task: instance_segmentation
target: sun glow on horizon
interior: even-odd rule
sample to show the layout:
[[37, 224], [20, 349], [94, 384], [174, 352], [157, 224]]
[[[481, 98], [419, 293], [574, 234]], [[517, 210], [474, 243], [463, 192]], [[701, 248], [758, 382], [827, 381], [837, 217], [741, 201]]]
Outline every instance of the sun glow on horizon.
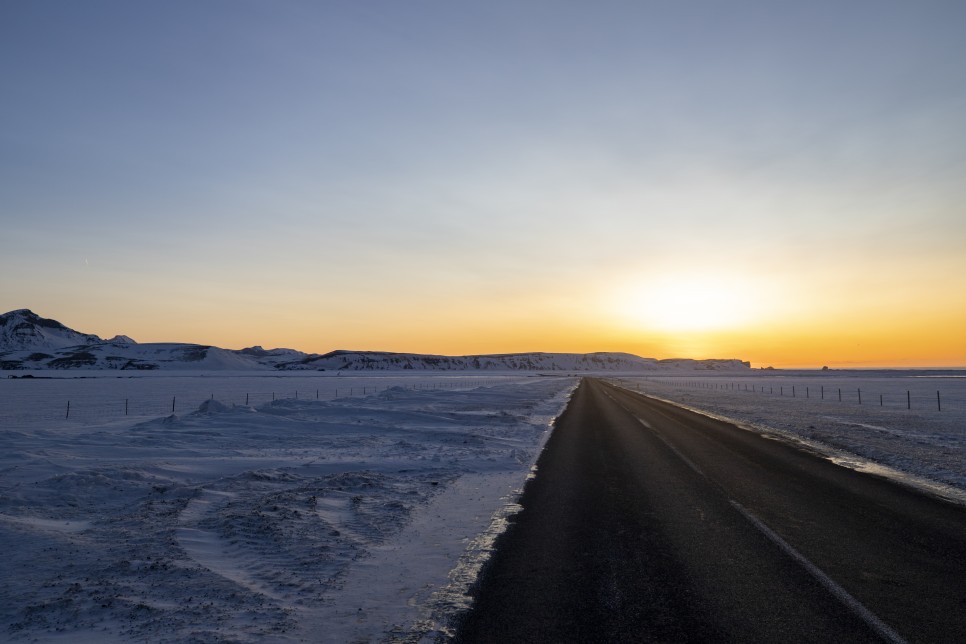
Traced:
[[615, 313], [623, 322], [648, 331], [663, 333], [691, 333], [729, 330], [760, 320], [765, 313], [767, 296], [764, 285], [750, 278], [719, 274], [713, 275], [695, 274], [658, 276], [626, 284], [613, 295]]

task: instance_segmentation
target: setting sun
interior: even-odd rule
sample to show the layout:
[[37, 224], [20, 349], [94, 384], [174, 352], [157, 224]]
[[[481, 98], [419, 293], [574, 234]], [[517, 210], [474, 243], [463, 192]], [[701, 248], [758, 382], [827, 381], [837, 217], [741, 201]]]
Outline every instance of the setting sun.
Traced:
[[694, 275], [657, 277], [635, 284], [627, 285], [618, 291], [615, 297], [615, 307], [619, 316], [627, 322], [644, 330], [669, 333], [712, 331], [732, 329], [759, 318], [763, 311], [764, 290], [751, 280], [719, 275]]
[[375, 3], [380, 9], [296, 0], [269, 11], [257, 3], [227, 11], [217, 3], [123, 3], [125, 12], [99, 3], [21, 3], [3, 14], [0, 65], [6, 71], [0, 157], [0, 312], [28, 308], [99, 336], [128, 335], [139, 342], [192, 342], [239, 348], [255, 344], [321, 353], [343, 348], [443, 354], [622, 351], [653, 357], [728, 357], [774, 366], [966, 366], [966, 216], [966, 182], [966, 83], [958, 81], [964, 49], [961, 9], [923, 11], [917, 2], [867, 10], [819, 2], [765, 10], [751, 2], [706, 14], [682, 3], [616, 3], [606, 12], [589, 3], [475, 3], [470, 10], [453, 3]]

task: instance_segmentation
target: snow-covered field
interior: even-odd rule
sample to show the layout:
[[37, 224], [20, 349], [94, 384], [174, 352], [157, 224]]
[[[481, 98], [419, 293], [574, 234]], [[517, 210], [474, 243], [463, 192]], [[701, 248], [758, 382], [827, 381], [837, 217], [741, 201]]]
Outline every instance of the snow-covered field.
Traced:
[[311, 641], [315, 642], [430, 641], [446, 631], [453, 616], [468, 606], [467, 590], [509, 514], [551, 427], [577, 383], [577, 378], [504, 376], [248, 377], [212, 377], [76, 378], [0, 381], [0, 573], [0, 641]]
[[[323, 642], [432, 641], [449, 630], [453, 616], [468, 607], [467, 591], [510, 513], [551, 427], [577, 383], [577, 378], [475, 373], [390, 373], [368, 376], [164, 373], [123, 377], [108, 371], [42, 379], [0, 379], [0, 548], [0, 641], [125, 641], [318, 641]], [[755, 431], [781, 434], [807, 444], [847, 465], [902, 479], [966, 503], [966, 380], [961, 373], [752, 372], [743, 374], [623, 376], [609, 378], [625, 387], [735, 421]]]
[[806, 444], [845, 465], [895, 478], [939, 493], [961, 503], [966, 503], [966, 372], [766, 372], [742, 375], [623, 377], [612, 382], [719, 417], [727, 418], [756, 431], [780, 434]]
[[201, 373], [169, 371], [143, 373], [111, 371], [0, 371], [0, 427], [34, 427], [38, 423], [46, 423], [68, 419], [81, 424], [102, 423], [109, 420], [144, 419], [196, 410], [201, 401], [213, 398], [227, 404], [256, 405], [278, 399], [327, 400], [348, 396], [357, 397], [395, 386], [416, 389], [462, 389], [501, 382], [515, 382], [528, 379], [520, 374], [437, 373], [433, 374], [401, 372], [362, 376], [294, 372], [281, 374], [267, 374], [255, 371]]

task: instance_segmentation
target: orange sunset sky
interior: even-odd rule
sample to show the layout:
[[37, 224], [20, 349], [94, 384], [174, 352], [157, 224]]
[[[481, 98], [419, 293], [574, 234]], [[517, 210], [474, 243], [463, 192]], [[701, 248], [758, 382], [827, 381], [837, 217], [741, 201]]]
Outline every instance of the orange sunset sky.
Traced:
[[415, 2], [7, 3], [0, 11], [0, 72], [4, 81], [0, 142], [0, 310], [27, 308], [87, 333], [240, 348], [256, 344], [321, 353], [339, 348], [453, 354], [535, 351], [624, 351], [648, 357], [741, 358], [758, 367], [966, 366], [966, 3], [924, 2]]

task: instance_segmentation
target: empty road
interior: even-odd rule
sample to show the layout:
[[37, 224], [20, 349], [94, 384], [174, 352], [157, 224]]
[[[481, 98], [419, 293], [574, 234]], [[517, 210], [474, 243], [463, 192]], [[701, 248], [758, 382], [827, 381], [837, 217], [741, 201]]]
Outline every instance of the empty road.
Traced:
[[476, 591], [476, 603], [459, 628], [457, 642], [487, 642], [779, 641], [788, 642], [966, 642], [966, 509], [878, 478], [841, 467], [805, 450], [593, 379], [584, 379], [559, 421], [522, 496], [523, 509], [501, 539]]

